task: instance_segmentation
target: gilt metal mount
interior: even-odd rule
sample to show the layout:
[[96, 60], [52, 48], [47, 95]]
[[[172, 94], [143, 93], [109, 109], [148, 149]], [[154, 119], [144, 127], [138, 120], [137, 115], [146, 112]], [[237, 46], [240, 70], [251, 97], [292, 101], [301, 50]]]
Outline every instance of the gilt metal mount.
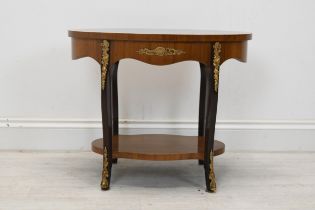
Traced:
[[108, 165], [109, 167], [108, 159], [108, 155], [107, 148], [105, 145], [103, 155], [103, 167], [102, 176], [101, 187], [104, 191], [105, 190], [109, 189], [109, 172]]
[[108, 69], [109, 57], [109, 42], [107, 40], [103, 40], [102, 44], [101, 42], [102, 49], [101, 66], [101, 87], [103, 91], [105, 88], [106, 82], [106, 78]]
[[161, 47], [160, 46], [153, 49], [143, 48], [138, 50], [137, 53], [141, 55], [151, 55], [162, 56], [179, 55], [186, 53], [186, 52], [182, 50], [178, 50], [173, 48], [169, 48]]
[[213, 64], [214, 70], [213, 74], [214, 84], [214, 88], [215, 92], [218, 92], [219, 80], [219, 74], [220, 62], [221, 56], [220, 58], [221, 48], [221, 44], [218, 42], [216, 42], [213, 46], [214, 55], [213, 58]]
[[209, 164], [209, 170], [210, 168], [209, 174], [210, 190], [210, 192], [216, 192], [216, 183], [214, 170], [213, 161], [213, 150], [211, 150], [209, 158], [210, 163]]

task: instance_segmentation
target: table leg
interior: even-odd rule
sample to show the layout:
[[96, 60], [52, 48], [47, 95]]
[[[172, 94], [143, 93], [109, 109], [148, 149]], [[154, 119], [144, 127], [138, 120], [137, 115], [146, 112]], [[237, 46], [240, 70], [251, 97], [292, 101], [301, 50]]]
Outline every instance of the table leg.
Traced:
[[116, 65], [113, 65], [108, 68], [109, 62], [109, 47], [110, 45], [108, 41], [104, 40], [102, 44], [102, 48], [101, 71], [101, 89], [102, 87], [101, 96], [102, 117], [103, 139], [103, 166], [101, 186], [101, 190], [108, 190], [110, 186], [111, 171], [112, 165], [112, 138], [113, 134], [112, 108], [112, 96], [111, 98], [112, 90], [112, 75], [113, 69]]
[[[119, 118], [118, 109], [119, 111], [118, 102], [118, 88], [117, 77], [119, 61], [113, 66], [112, 85], [112, 102], [113, 120], [113, 135], [119, 135]], [[113, 144], [113, 152], [118, 152], [118, 142], [114, 143], [116, 144]], [[112, 161], [113, 164], [117, 163], [118, 159], [119, 158], [113, 158]]]
[[205, 125], [205, 136], [204, 159], [204, 165], [205, 173], [206, 187], [208, 192], [215, 192], [216, 190], [216, 185], [213, 164], [213, 152], [214, 138], [216, 118], [217, 102], [217, 95], [214, 91], [212, 79], [212, 68], [208, 67], [205, 67], [205, 76], [207, 81], [206, 84], [206, 98], [205, 96], [206, 109], [205, 116], [206, 120]]
[[206, 187], [208, 192], [216, 192], [216, 183], [214, 171], [214, 160], [213, 162], [214, 152], [213, 148], [214, 146], [214, 141], [216, 118], [217, 110], [218, 94], [219, 74], [220, 58], [221, 46], [219, 42], [216, 42], [213, 46], [212, 58], [210, 64], [212, 65], [205, 67], [206, 87], [206, 96], [205, 100], [206, 108], [205, 118], [206, 118], [205, 128], [205, 132], [204, 165], [205, 171]]
[[[206, 82], [205, 71], [205, 67], [204, 65], [200, 63], [200, 73], [201, 77], [200, 82], [200, 89], [199, 108], [199, 115], [198, 132], [198, 136], [205, 136], [205, 108], [206, 88]], [[200, 139], [202, 138], [198, 139], [198, 153], [204, 154], [204, 139]], [[198, 160], [199, 165], [203, 165], [204, 163], [204, 161], [202, 160]]]

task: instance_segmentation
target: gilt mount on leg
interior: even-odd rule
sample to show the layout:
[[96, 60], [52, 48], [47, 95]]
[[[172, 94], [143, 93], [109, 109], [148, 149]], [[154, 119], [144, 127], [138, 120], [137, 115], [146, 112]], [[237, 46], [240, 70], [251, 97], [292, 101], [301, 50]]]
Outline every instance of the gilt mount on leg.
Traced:
[[213, 46], [214, 55], [213, 60], [214, 72], [213, 76], [214, 82], [214, 88], [215, 92], [218, 92], [219, 80], [219, 75], [220, 61], [221, 57], [220, 56], [221, 48], [221, 44], [218, 42], [216, 42]]
[[211, 150], [209, 158], [209, 171], [210, 169], [209, 174], [210, 190], [210, 192], [216, 192], [216, 183], [214, 169], [213, 158], [214, 154], [213, 156], [213, 150]]
[[101, 85], [103, 91], [105, 88], [106, 82], [106, 78], [108, 69], [109, 57], [109, 42], [107, 40], [103, 40], [102, 44], [101, 42], [102, 50], [101, 65]]
[[105, 145], [104, 149], [103, 160], [103, 169], [102, 174], [101, 189], [104, 190], [108, 190], [109, 188], [109, 170], [108, 155], [107, 148]]

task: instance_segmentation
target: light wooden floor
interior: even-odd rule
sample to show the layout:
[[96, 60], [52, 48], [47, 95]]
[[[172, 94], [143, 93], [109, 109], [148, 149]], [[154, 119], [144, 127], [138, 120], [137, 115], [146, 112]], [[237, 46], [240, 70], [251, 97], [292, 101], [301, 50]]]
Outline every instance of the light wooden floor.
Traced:
[[189, 210], [211, 209], [216, 210], [222, 209], [227, 210], [231, 209], [250, 210], [258, 209], [297, 210], [315, 210], [315, 153], [227, 153], [215, 159], [215, 169], [217, 178], [218, 192], [214, 194], [205, 193], [203, 167], [198, 165], [196, 161], [184, 161], [158, 162], [127, 160], [120, 159], [117, 165], [113, 165], [112, 184], [111, 191], [100, 191], [101, 157], [90, 152], [68, 153], [40, 153], [0, 152], [0, 210], [22, 210], [26, 209], [33, 210], [86, 210], [117, 209], [126, 210], [130, 209]]

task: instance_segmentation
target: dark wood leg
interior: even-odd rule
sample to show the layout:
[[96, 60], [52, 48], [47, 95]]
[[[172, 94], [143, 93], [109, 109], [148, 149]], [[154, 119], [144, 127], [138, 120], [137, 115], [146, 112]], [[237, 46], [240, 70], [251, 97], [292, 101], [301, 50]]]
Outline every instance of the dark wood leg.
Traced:
[[219, 76], [220, 61], [221, 45], [218, 41], [212, 45], [210, 65], [209, 66], [205, 66], [206, 90], [205, 104], [206, 108], [205, 117], [205, 136], [204, 159], [204, 166], [205, 172], [206, 188], [208, 192], [216, 192], [216, 183], [214, 169], [214, 159], [213, 161], [214, 153], [214, 140], [216, 119], [217, 109], [218, 96]]
[[[118, 109], [119, 111], [118, 104], [118, 86], [117, 79], [118, 67], [119, 63], [118, 62], [114, 65], [113, 69], [112, 82], [112, 102], [113, 120], [113, 135], [119, 135], [119, 118]], [[113, 152], [118, 152], [118, 148], [119, 142], [115, 142], [113, 145]], [[113, 158], [112, 161], [112, 163], [116, 164], [118, 162], [118, 158]]]
[[102, 49], [101, 72], [101, 89], [102, 87], [101, 96], [102, 117], [103, 139], [103, 168], [102, 173], [101, 190], [108, 190], [110, 186], [111, 173], [112, 163], [112, 142], [113, 132], [112, 109], [112, 96], [111, 98], [112, 90], [112, 84], [111, 86], [112, 80], [113, 68], [115, 68], [115, 64], [109, 67], [109, 49], [110, 45], [108, 41], [104, 40], [102, 44]]
[[211, 67], [205, 67], [206, 87], [206, 95], [205, 99], [206, 103], [206, 111], [205, 116], [206, 120], [205, 127], [205, 133], [204, 162], [205, 176], [206, 184], [206, 188], [208, 192], [216, 192], [216, 184], [213, 164], [213, 158], [214, 154], [213, 150], [216, 119], [217, 107], [217, 103], [218, 95], [214, 87], [214, 82], [213, 78], [214, 74], [214, 69], [211, 65]]
[[[199, 117], [198, 132], [198, 136], [205, 136], [205, 107], [206, 89], [206, 82], [205, 71], [205, 67], [204, 65], [200, 63], [200, 73], [201, 77], [200, 84], [200, 89], [199, 108]], [[204, 154], [204, 138], [199, 138], [198, 141], [198, 153]], [[204, 163], [204, 161], [199, 159], [198, 161], [199, 165], [203, 165]]]

